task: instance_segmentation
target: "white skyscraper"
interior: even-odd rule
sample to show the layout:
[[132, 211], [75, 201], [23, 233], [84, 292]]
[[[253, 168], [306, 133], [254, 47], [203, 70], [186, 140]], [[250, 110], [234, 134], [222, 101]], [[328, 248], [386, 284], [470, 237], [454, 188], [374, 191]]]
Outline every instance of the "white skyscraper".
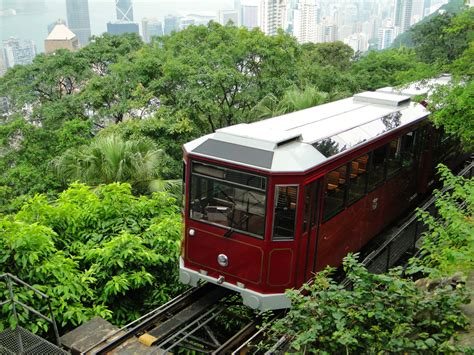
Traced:
[[219, 23], [223, 25], [225, 25], [230, 22], [231, 22], [236, 26], [240, 26], [239, 16], [239, 12], [234, 10], [220, 10], [218, 15]]
[[250, 5], [243, 4], [241, 8], [241, 12], [242, 26], [246, 27], [247, 29], [251, 30], [254, 28], [259, 27], [259, 8], [257, 5], [253, 5], [249, 4]]
[[364, 52], [368, 50], [368, 43], [367, 36], [363, 33], [355, 33], [350, 36], [343, 41], [350, 46], [354, 51], [355, 52]]
[[268, 35], [276, 35], [279, 28], [286, 29], [286, 10], [287, 0], [261, 0], [260, 5], [260, 26], [263, 32]]
[[151, 41], [152, 37], [158, 36], [162, 36], [163, 34], [163, 23], [155, 18], [143, 18], [142, 21], [142, 36], [144, 41], [148, 43]]
[[395, 7], [394, 16], [394, 24], [398, 29], [399, 33], [403, 33], [409, 29], [412, 23], [413, 9], [413, 0], [395, 0], [394, 7]]
[[318, 25], [317, 26], [316, 38], [316, 42], [321, 43], [331, 42], [335, 42], [336, 41], [338, 37], [337, 32], [338, 34], [338, 26], [332, 22], [331, 21], [330, 19], [323, 19], [322, 23]]
[[3, 57], [7, 68], [11, 68], [15, 65], [22, 65], [31, 64], [36, 54], [36, 47], [33, 41], [28, 40], [22, 41], [12, 37], [8, 39], [3, 41]]
[[383, 27], [379, 29], [377, 48], [380, 50], [389, 48], [393, 42], [394, 41], [396, 32], [394, 27]]
[[297, 7], [294, 11], [293, 24], [293, 33], [299, 43], [316, 42], [316, 27], [317, 23], [316, 18], [316, 9], [317, 5], [315, 0], [300, 0]]

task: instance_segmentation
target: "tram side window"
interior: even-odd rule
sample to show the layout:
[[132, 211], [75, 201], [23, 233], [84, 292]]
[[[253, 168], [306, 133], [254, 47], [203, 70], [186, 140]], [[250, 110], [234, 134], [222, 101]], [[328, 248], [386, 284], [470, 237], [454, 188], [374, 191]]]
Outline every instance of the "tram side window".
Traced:
[[401, 153], [402, 165], [404, 168], [407, 167], [411, 167], [413, 164], [415, 153], [415, 145], [416, 147], [415, 137], [416, 133], [417, 132], [413, 131], [408, 133], [401, 138]]
[[348, 169], [346, 165], [344, 165], [334, 170], [327, 174], [326, 179], [326, 187], [324, 201], [324, 219], [325, 221], [340, 211], [344, 208], [345, 196], [345, 192], [347, 184], [348, 174], [347, 175]]
[[401, 140], [399, 137], [398, 139], [392, 140], [388, 145], [387, 171], [387, 176], [392, 176], [398, 172], [401, 168]]
[[378, 185], [384, 181], [385, 175], [385, 165], [387, 153], [387, 145], [378, 148], [374, 150], [371, 154], [368, 183], [368, 187], [369, 191], [375, 189]]
[[350, 179], [348, 194], [348, 204], [352, 203], [356, 201], [364, 196], [366, 192], [367, 172], [369, 158], [369, 154], [365, 154], [351, 162]]
[[273, 222], [274, 223], [272, 240], [276, 241], [283, 240], [293, 240], [295, 232], [296, 212], [297, 204], [298, 186], [290, 185], [281, 186], [277, 185], [275, 188], [275, 204]]

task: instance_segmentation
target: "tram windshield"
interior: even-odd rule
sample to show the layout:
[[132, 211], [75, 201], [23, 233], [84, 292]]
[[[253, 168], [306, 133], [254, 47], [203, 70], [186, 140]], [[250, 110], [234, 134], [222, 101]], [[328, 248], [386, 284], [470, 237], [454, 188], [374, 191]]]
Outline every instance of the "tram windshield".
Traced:
[[229, 228], [229, 232], [237, 231], [257, 237], [263, 238], [265, 225], [266, 181], [265, 177], [212, 165], [195, 162], [192, 163], [190, 194], [190, 218]]

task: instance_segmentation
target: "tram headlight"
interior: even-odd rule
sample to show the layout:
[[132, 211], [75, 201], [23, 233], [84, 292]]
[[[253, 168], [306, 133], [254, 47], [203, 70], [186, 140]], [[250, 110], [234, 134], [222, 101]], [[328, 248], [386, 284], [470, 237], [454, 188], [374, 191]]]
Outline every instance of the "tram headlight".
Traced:
[[219, 254], [217, 258], [218, 264], [223, 267], [227, 267], [228, 265], [228, 257], [224, 254]]

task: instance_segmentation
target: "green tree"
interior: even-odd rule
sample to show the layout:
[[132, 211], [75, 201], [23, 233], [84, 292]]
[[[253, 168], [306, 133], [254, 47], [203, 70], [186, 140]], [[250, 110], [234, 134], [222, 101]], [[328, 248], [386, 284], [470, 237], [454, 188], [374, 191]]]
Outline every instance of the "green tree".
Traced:
[[412, 49], [403, 48], [380, 51], [372, 51], [353, 64], [351, 71], [359, 83], [361, 88], [367, 90], [375, 90], [382, 87], [389, 86], [395, 86], [435, 76], [440, 70], [438, 67], [425, 64], [419, 62], [416, 52]]
[[[91, 139], [91, 127], [88, 121], [74, 120], [65, 122], [62, 126], [55, 130], [49, 129], [27, 122], [21, 118], [14, 116], [9, 123], [0, 126], [0, 185], [8, 194], [3, 195], [12, 199], [23, 194], [32, 194], [61, 188], [61, 185], [51, 169], [50, 160], [65, 150], [85, 143]], [[9, 203], [0, 204], [0, 213], [9, 210]]]
[[351, 60], [354, 55], [353, 49], [349, 46], [339, 41], [338, 42], [326, 43], [306, 43], [302, 45], [302, 54], [306, 61], [316, 63], [322, 66], [333, 66], [338, 69], [344, 71], [348, 70], [351, 64]]
[[295, 68], [299, 51], [299, 46], [295, 39], [283, 33], [273, 36], [266, 36], [258, 30], [249, 31], [244, 28], [237, 28], [233, 26], [222, 26], [213, 22], [207, 26], [192, 26], [183, 31], [159, 38], [151, 49], [140, 52], [137, 60], [151, 62], [148, 56], [161, 59], [161, 63], [155, 66], [156, 73], [153, 80], [149, 85], [154, 95], [160, 99], [161, 104], [173, 110], [184, 112], [202, 133], [213, 131], [218, 128], [237, 123], [247, 118], [249, 112], [268, 92], [280, 97], [286, 89], [297, 81]]
[[120, 35], [112, 35], [105, 33], [100, 36], [92, 36], [89, 44], [80, 50], [79, 56], [84, 58], [98, 75], [103, 76], [107, 75], [109, 72], [110, 65], [116, 63], [120, 60], [130, 55], [141, 48], [144, 44], [138, 34], [132, 33], [128, 33]]
[[473, 118], [474, 110], [474, 80], [469, 82], [448, 86], [438, 88], [430, 98], [430, 102], [429, 109], [433, 112], [431, 119], [437, 127], [443, 127], [445, 132], [460, 139], [466, 151], [471, 151], [474, 147], [474, 122]]
[[41, 54], [35, 57], [32, 64], [17, 66], [8, 70], [4, 76], [0, 79], [0, 93], [9, 100], [10, 107], [19, 113], [23, 110], [25, 105], [31, 105], [35, 107], [40, 104], [47, 102], [54, 102], [63, 98], [68, 95], [74, 94], [92, 74], [89, 64], [76, 53], [65, 50], [57, 50], [54, 55], [49, 55]]
[[153, 142], [145, 139], [139, 140], [125, 140], [121, 137], [117, 135], [111, 134], [112, 135], [102, 136], [97, 138], [89, 145], [85, 145], [68, 150], [62, 155], [54, 160], [53, 164], [60, 177], [67, 181], [71, 181], [78, 180], [94, 186], [105, 183], [118, 182], [129, 182], [139, 191], [146, 191], [149, 183], [158, 177], [161, 153]]
[[303, 90], [295, 89], [288, 90], [284, 95], [282, 99], [280, 100], [272, 94], [265, 96], [254, 108], [252, 112], [252, 117], [259, 119], [269, 118], [308, 108], [321, 104], [328, 101], [329, 95], [323, 92], [320, 92], [313, 87], [308, 87]]
[[417, 53], [421, 60], [427, 63], [450, 63], [455, 59], [467, 48], [468, 44], [466, 33], [459, 32], [455, 33], [448, 30], [454, 17], [452, 14], [446, 13], [437, 16], [427, 22], [413, 28], [413, 42]]
[[457, 272], [468, 272], [474, 269], [474, 222], [473, 218], [474, 206], [474, 179], [468, 179], [453, 175], [446, 166], [440, 165], [439, 170], [445, 191], [436, 190], [434, 194], [436, 198], [437, 215], [436, 217], [424, 211], [419, 211], [419, 218], [427, 225], [428, 229], [422, 239], [421, 258], [411, 259], [412, 272], [418, 272], [422, 270], [433, 278], [449, 276]]
[[456, 351], [450, 343], [450, 339], [457, 329], [463, 329], [467, 324], [467, 320], [458, 307], [469, 300], [463, 288], [440, 287], [433, 292], [417, 287], [414, 282], [400, 277], [401, 269], [395, 269], [386, 274], [371, 274], [352, 256], [348, 256], [343, 263], [348, 278], [352, 283], [352, 290], [347, 290], [329, 276], [330, 269], [316, 274], [313, 284], [304, 286], [302, 291], [287, 291], [293, 305], [287, 315], [273, 324], [270, 334], [275, 341], [284, 336], [290, 339], [292, 351], [307, 353], [317, 352], [324, 353], [408, 353]]
[[[78, 325], [97, 315], [111, 320], [119, 326], [134, 319], [161, 304], [181, 290], [177, 280], [177, 261], [181, 236], [181, 218], [174, 200], [164, 193], [156, 193], [149, 197], [133, 197], [130, 184], [115, 183], [92, 189], [82, 184], [74, 184], [51, 203], [44, 195], [37, 195], [26, 202], [17, 214], [0, 217], [0, 272], [10, 272], [38, 288], [51, 297], [53, 309], [63, 331]], [[33, 320], [23, 324], [35, 332], [50, 326], [43, 321], [33, 318], [22, 312], [21, 318]], [[47, 313], [46, 306], [33, 297], [31, 293], [23, 290], [17, 297]], [[4, 306], [0, 320], [0, 328], [7, 326], [9, 311]]]

